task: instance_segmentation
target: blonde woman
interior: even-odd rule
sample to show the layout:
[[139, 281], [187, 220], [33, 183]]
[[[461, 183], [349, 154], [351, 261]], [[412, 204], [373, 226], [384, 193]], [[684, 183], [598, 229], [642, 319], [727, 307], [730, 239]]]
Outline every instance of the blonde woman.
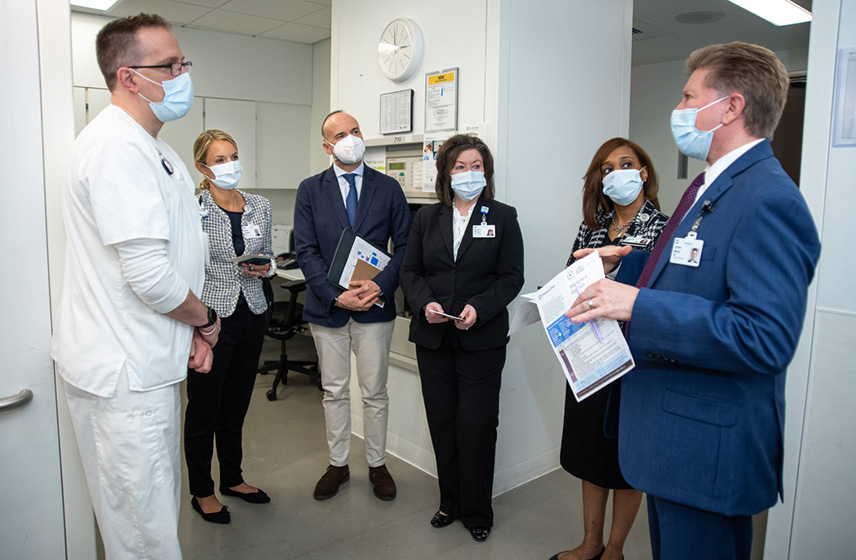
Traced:
[[217, 454], [220, 467], [220, 494], [240, 498], [249, 503], [266, 503], [271, 500], [265, 492], [246, 483], [242, 476], [242, 426], [249, 406], [265, 330], [264, 315], [267, 306], [262, 287], [262, 278], [275, 274], [271, 261], [260, 259], [254, 263], [235, 264], [231, 259], [239, 255], [270, 255], [272, 250], [270, 203], [263, 197], [242, 192], [237, 189], [242, 171], [235, 140], [227, 133], [217, 130], [208, 130], [200, 135], [193, 144], [196, 169], [204, 175], [199, 201], [202, 226], [209, 239], [210, 261], [206, 267], [202, 301], [214, 310], [221, 319], [222, 329], [210, 372], [206, 375], [189, 370], [187, 382], [188, 401], [185, 418], [185, 450], [192, 507], [208, 522], [230, 523], [230, 513], [215, 495], [211, 469], [214, 439], [217, 443]]

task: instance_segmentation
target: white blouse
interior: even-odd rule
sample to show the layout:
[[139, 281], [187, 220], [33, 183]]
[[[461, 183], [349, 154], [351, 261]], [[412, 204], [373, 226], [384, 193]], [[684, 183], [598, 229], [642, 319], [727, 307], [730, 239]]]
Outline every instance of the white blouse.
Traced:
[[458, 250], [474, 209], [477, 204], [472, 204], [465, 215], [460, 214], [453, 202], [453, 256], [456, 261]]

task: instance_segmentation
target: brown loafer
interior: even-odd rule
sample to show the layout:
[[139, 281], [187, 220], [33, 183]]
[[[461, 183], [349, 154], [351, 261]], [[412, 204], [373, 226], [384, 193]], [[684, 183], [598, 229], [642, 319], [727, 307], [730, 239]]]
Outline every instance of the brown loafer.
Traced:
[[349, 468], [347, 465], [340, 467], [329, 465], [325, 473], [320, 479], [316, 485], [313, 496], [317, 500], [326, 500], [336, 495], [341, 485], [349, 480]]
[[397, 494], [396, 485], [385, 465], [369, 468], [369, 478], [374, 486], [374, 495], [378, 498], [385, 501], [393, 500]]

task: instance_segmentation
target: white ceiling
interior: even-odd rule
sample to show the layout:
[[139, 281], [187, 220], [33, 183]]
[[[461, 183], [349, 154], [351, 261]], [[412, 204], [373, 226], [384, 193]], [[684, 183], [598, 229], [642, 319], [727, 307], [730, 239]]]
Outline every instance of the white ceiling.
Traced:
[[142, 12], [158, 14], [177, 26], [218, 31], [243, 35], [313, 44], [331, 36], [331, 0], [119, 0], [111, 9], [103, 12], [72, 7], [74, 10], [120, 17], [136, 15]]
[[[777, 27], [725, 0], [634, 0], [633, 27], [643, 32], [633, 37], [633, 65], [684, 59], [693, 50], [705, 45], [740, 40], [761, 44], [773, 50], [808, 49], [809, 23], [783, 27]], [[331, 36], [331, 0], [120, 0], [111, 10], [99, 13], [119, 17], [141, 13], [157, 13], [178, 26], [312, 44]], [[680, 14], [699, 11], [719, 12], [724, 16], [716, 22], [701, 24], [681, 23], [674, 18]], [[795, 0], [799, 4], [810, 10], [812, 0]]]
[[[809, 23], [778, 27], [725, 0], [634, 0], [634, 10], [633, 27], [643, 32], [634, 36], [632, 47], [632, 64], [637, 65], [685, 59], [692, 51], [705, 45], [735, 41], [744, 41], [762, 45], [775, 51], [794, 49], [808, 49]], [[675, 19], [676, 15], [700, 11], [717, 12], [723, 14], [722, 19], [710, 23], [698, 24], [681, 23]], [[793, 0], [810, 11], [812, 0]]]

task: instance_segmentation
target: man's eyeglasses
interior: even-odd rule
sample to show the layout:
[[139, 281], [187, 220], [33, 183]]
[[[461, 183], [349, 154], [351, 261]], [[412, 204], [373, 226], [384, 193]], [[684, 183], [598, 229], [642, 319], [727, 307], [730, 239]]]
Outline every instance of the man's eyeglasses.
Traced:
[[133, 66], [128, 66], [128, 68], [135, 69], [144, 69], [149, 68], [154, 69], [156, 68], [169, 69], [172, 76], [179, 76], [182, 72], [182, 67], [190, 74], [192, 67], [192, 62], [188, 61], [185, 62], [178, 62], [170, 64], [156, 65], [149, 65], [145, 66], [141, 65]]

